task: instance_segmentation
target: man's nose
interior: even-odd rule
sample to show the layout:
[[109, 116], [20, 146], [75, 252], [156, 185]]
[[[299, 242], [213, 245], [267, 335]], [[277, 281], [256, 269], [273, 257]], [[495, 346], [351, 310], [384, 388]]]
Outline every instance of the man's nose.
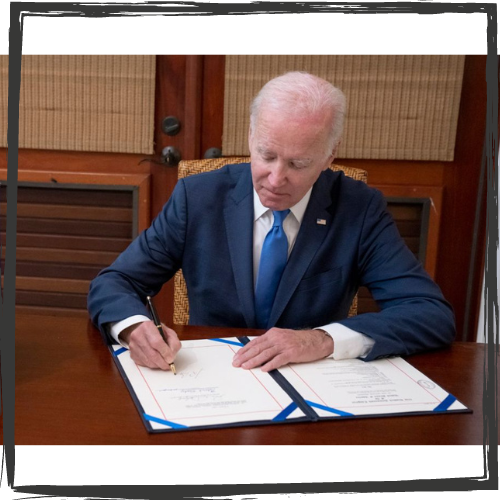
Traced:
[[273, 166], [268, 176], [268, 180], [270, 184], [274, 187], [278, 187], [283, 186], [286, 182], [286, 167], [283, 163], [278, 161]]

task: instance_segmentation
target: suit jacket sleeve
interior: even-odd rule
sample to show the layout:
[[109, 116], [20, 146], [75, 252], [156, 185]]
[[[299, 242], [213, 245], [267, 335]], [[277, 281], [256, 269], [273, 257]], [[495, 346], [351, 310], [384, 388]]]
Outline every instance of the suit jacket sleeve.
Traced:
[[110, 266], [102, 270], [91, 283], [88, 296], [88, 309], [92, 322], [103, 332], [107, 332], [106, 323], [119, 321], [136, 314], [150, 316], [145, 304], [147, 295], [153, 296], [157, 294], [164, 283], [170, 279], [181, 266], [185, 239], [187, 215], [185, 190], [183, 182], [179, 180], [169, 200], [147, 230], [143, 231]]
[[454, 314], [450, 305], [444, 298], [439, 288], [433, 281], [406, 245], [386, 207], [385, 200], [380, 192], [375, 191], [366, 211], [358, 245], [358, 273], [360, 285], [368, 288], [382, 311], [375, 313], [365, 313], [339, 322], [345, 326], [375, 339], [375, 345], [365, 359], [370, 360], [391, 355], [407, 355], [424, 350], [444, 347], [453, 341], [455, 334]]

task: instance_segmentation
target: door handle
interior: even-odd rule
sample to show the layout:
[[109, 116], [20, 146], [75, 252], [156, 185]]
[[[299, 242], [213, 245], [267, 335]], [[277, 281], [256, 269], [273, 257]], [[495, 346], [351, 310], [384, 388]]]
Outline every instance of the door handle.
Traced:
[[180, 151], [176, 148], [172, 146], [166, 146], [162, 151], [161, 160], [164, 165], [171, 167], [176, 167], [182, 159]]

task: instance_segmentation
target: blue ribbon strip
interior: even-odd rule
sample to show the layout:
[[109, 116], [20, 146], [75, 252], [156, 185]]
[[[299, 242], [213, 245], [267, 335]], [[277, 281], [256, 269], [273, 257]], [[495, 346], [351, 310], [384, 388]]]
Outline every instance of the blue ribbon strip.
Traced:
[[353, 414], [329, 407], [322, 405], [306, 400], [306, 401], [310, 406], [330, 412], [336, 414], [340, 416], [353, 416]]
[[452, 394], [448, 394], [448, 395], [439, 405], [435, 407], [433, 411], [435, 412], [446, 411], [456, 400], [456, 396], [455, 398]]
[[117, 356], [124, 352], [128, 350], [128, 349], [124, 348], [126, 347], [120, 347], [122, 348], [118, 349], [115, 351], [113, 353], [114, 356]]
[[144, 413], [143, 415], [146, 420], [151, 421], [165, 425], [170, 427], [174, 429], [178, 429], [187, 428], [189, 427], [181, 424], [178, 424], [158, 418]]
[[296, 403], [292, 402], [275, 417], [271, 420], [274, 421], [281, 421], [286, 420], [287, 417], [298, 407]]
[[244, 345], [242, 343], [224, 339], [220, 338], [211, 338], [213, 339], [208, 339], [210, 340], [223, 343], [235, 345], [241, 347]]

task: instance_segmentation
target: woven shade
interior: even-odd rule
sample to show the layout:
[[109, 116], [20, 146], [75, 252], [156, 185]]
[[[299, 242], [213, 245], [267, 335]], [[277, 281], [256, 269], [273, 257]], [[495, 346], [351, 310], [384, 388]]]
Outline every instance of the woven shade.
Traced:
[[[62, 56], [58, 55], [27, 55], [22, 58], [21, 88], [19, 118], [19, 144], [20, 148], [153, 154], [155, 81], [155, 57], [138, 55], [125, 56], [95, 55]], [[8, 56], [0, 56], [0, 146], [7, 147], [8, 69]]]
[[226, 56], [223, 146], [223, 155], [248, 155], [248, 143], [249, 106], [252, 99], [267, 81], [290, 70], [303, 70], [324, 78], [343, 90], [347, 97], [348, 109], [343, 138], [338, 154], [339, 158], [445, 161], [453, 161], [465, 56], [432, 55], [418, 56], [413, 55], [335, 56]]

